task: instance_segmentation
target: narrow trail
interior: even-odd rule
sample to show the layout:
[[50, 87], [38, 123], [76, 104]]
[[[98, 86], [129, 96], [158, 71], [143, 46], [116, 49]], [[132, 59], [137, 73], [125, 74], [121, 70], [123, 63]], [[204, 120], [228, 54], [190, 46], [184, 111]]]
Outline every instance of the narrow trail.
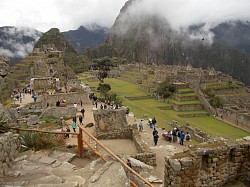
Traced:
[[[153, 172], [152, 170], [152, 175], [156, 176], [162, 180], [164, 179], [165, 161], [165, 156], [170, 156], [174, 154], [182, 151], [188, 149], [188, 145], [182, 146], [177, 143], [170, 143], [164, 139], [161, 134], [165, 132], [160, 128], [156, 128], [159, 134], [159, 140], [157, 146], [154, 145], [152, 131], [154, 130], [148, 126], [147, 123], [148, 119], [144, 119], [143, 124], [143, 132], [140, 132], [141, 137], [143, 142], [149, 146], [152, 152], [156, 153], [157, 166], [155, 166]], [[85, 110], [83, 121], [83, 128], [86, 124], [91, 123], [95, 124], [93, 114], [93, 110], [96, 110], [95, 106], [89, 101], [81, 107], [79, 103], [76, 110], [78, 110], [77, 115], [77, 125], [81, 125], [78, 118], [81, 113], [80, 111], [83, 107]], [[112, 140], [105, 145], [117, 155], [121, 147], [126, 147], [126, 151], [130, 154], [129, 150], [133, 151], [133, 147], [127, 147], [130, 146], [134, 146], [129, 143], [125, 141], [117, 139], [119, 140]], [[20, 108], [26, 104], [29, 104], [34, 102], [34, 101], [30, 94], [25, 94], [21, 104], [19, 101], [16, 101], [16, 104], [20, 104]], [[71, 136], [66, 139], [66, 144], [77, 145], [77, 136]], [[138, 123], [138, 119], [134, 119], [133, 115], [129, 116], [131, 116], [127, 118], [129, 124]], [[73, 131], [71, 125], [73, 120], [71, 119], [65, 121], [65, 129], [67, 125], [70, 129], [72, 133]], [[84, 129], [93, 134], [95, 133], [95, 127], [94, 126]], [[83, 134], [83, 138], [90, 143], [89, 137], [85, 134]], [[79, 132], [77, 127], [76, 132]], [[39, 101], [39, 95], [38, 97], [38, 103]]]

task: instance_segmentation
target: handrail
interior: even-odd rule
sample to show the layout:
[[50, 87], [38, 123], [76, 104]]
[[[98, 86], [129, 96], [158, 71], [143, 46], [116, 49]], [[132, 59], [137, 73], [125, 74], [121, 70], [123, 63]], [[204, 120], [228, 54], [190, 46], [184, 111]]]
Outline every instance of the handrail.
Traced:
[[12, 129], [17, 131], [18, 134], [21, 131], [37, 132], [40, 133], [55, 134], [64, 134], [64, 135], [66, 134], [77, 135], [78, 141], [78, 157], [81, 157], [82, 156], [82, 152], [83, 146], [81, 139], [82, 138], [80, 134], [79, 133], [71, 132], [60, 132], [50, 131], [46, 131], [34, 129], [25, 129], [13, 127], [9, 127], [9, 129]]
[[91, 138], [101, 147], [112, 156], [118, 161], [127, 169], [132, 173], [142, 180], [145, 183], [149, 186], [151, 187], [155, 187], [145, 179], [135, 171], [132, 169], [121, 159], [111, 151], [107, 148], [101, 143], [91, 134], [84, 129], [80, 126], [78, 125], [79, 128], [84, 132]]
[[26, 131], [37, 132], [41, 133], [56, 134], [66, 134], [77, 135], [80, 133], [70, 132], [61, 132], [51, 131], [47, 131], [32, 129], [25, 129], [13, 127], [8, 127], [9, 129], [13, 129], [19, 131]]

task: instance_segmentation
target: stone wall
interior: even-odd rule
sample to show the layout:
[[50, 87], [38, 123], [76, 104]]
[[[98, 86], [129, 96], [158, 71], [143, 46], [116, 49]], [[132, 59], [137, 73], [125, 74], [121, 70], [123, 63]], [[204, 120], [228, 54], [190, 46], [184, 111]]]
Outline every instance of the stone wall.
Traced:
[[136, 148], [139, 153], [131, 156], [132, 157], [145, 163], [152, 166], [156, 165], [156, 154], [151, 152], [148, 146], [142, 141], [140, 136], [138, 132], [137, 124], [129, 125], [126, 118], [126, 107], [122, 107], [118, 109], [98, 109], [93, 111], [94, 118], [95, 122], [96, 134], [97, 139], [132, 139], [134, 143]]
[[126, 137], [128, 132], [128, 134], [132, 134], [126, 130], [129, 127], [128, 124], [126, 117], [126, 108], [124, 107], [120, 107], [122, 108], [114, 109], [97, 109], [93, 111], [93, 112], [95, 123], [96, 132], [97, 136], [101, 133], [103, 138], [105, 133], [107, 134], [108, 137], [104, 139], [109, 139], [109, 137], [108, 135], [111, 135], [111, 137], [115, 137], [119, 135], [112, 135], [112, 133], [116, 133], [123, 137], [122, 132], [126, 133], [125, 134], [124, 136]]
[[72, 106], [70, 107], [49, 107], [41, 114], [39, 118], [46, 117], [50, 117], [52, 116], [56, 118], [60, 118], [63, 117], [65, 119], [69, 119], [75, 117], [77, 113], [77, 109]]
[[226, 142], [224, 143], [218, 142], [214, 145], [212, 144], [208, 144], [196, 149], [178, 156], [178, 155], [165, 159], [165, 169], [164, 186], [183, 187], [190, 186], [209, 187], [213, 187], [222, 186], [228, 182], [237, 181], [241, 181], [249, 185], [250, 183], [250, 141], [246, 142], [241, 142], [235, 143]]
[[10, 162], [14, 160], [17, 155], [18, 152], [20, 147], [20, 140], [18, 135], [10, 132], [3, 134], [0, 135], [0, 183], [3, 182], [3, 175], [7, 173], [10, 166]]
[[176, 95], [174, 96], [177, 101], [186, 101], [197, 100], [198, 99], [197, 96], [180, 96]]
[[141, 137], [138, 132], [137, 124], [134, 124], [133, 127], [133, 134], [132, 139], [135, 145], [137, 150], [140, 153], [130, 156], [145, 163], [151, 166], [156, 166], [156, 153], [151, 152], [149, 148], [141, 139]]
[[88, 97], [88, 93], [87, 92], [79, 93], [75, 92], [72, 92], [68, 93], [59, 93], [50, 95], [46, 95], [38, 96], [42, 98], [37, 98], [42, 101], [42, 106], [45, 107], [46, 107], [48, 102], [49, 106], [54, 106], [56, 105], [56, 101], [66, 100], [67, 105], [69, 105], [73, 106], [73, 103], [77, 103], [79, 105], [81, 100], [84, 103], [89, 103], [90, 101]]
[[217, 109], [218, 116], [222, 117], [222, 118], [239, 126], [249, 130], [250, 132], [250, 113], [240, 113], [239, 111], [229, 108], [224, 107], [223, 109]]
[[173, 123], [169, 123], [173, 128], [178, 127], [181, 131], [186, 132], [190, 132], [188, 133], [192, 136], [190, 137], [193, 138], [199, 142], [206, 142], [210, 140], [212, 140], [212, 138], [208, 135], [199, 129], [197, 128], [195, 128], [189, 125], [188, 123], [183, 125], [179, 125], [176, 121], [171, 122]]
[[176, 111], [188, 111], [197, 110], [201, 110], [203, 109], [203, 105], [201, 104], [178, 104], [170, 103], [173, 105], [173, 109]]

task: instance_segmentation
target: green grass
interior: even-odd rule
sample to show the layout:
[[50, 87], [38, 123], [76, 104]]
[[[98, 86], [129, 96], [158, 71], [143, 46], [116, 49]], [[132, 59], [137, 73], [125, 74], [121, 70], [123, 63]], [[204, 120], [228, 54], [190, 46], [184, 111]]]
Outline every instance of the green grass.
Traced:
[[174, 94], [175, 96], [182, 97], [192, 96], [196, 96], [196, 94], [194, 93], [185, 93], [181, 94]]
[[202, 103], [198, 100], [184, 101], [179, 101], [172, 99], [170, 99], [169, 102], [179, 105], [188, 105], [192, 104], [193, 105], [200, 104]]
[[[126, 99], [124, 96], [144, 96], [149, 94], [143, 90], [139, 90], [136, 84], [130, 83], [122, 80], [116, 79], [108, 78], [103, 80], [104, 82], [110, 84], [112, 89], [111, 91], [117, 93], [119, 97], [123, 102], [123, 105], [128, 106], [131, 112], [135, 114], [136, 118], [143, 118], [146, 120], [149, 118], [156, 117], [158, 127], [164, 127], [168, 130], [173, 128], [167, 123], [173, 120], [178, 121], [181, 125], [188, 121], [192, 127], [196, 127], [200, 129], [208, 134], [213, 137], [221, 136], [222, 137], [235, 139], [250, 135], [250, 133], [237, 128], [233, 127], [214, 118], [209, 116], [204, 117], [186, 118], [182, 118], [176, 115], [183, 112], [178, 112], [171, 110], [162, 110], [155, 107], [166, 106], [166, 103], [159, 102], [155, 99], [131, 100]], [[94, 86], [98, 85], [98, 82], [86, 82], [89, 86]], [[198, 112], [196, 111], [188, 111], [187, 113]], [[187, 91], [191, 89], [180, 89]], [[143, 117], [146, 113], [148, 117]], [[203, 111], [197, 111], [200, 112], [205, 112]]]

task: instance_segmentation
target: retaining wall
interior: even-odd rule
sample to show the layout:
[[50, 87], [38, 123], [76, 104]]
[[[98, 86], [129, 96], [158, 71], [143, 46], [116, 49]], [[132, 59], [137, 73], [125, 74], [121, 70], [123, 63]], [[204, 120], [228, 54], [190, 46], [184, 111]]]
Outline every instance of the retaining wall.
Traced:
[[181, 155], [179, 159], [177, 154], [176, 156], [170, 158], [166, 158], [165, 169], [164, 186], [181, 187], [193, 186], [206, 187], [215, 187], [222, 186], [228, 182], [237, 181], [241, 181], [249, 185], [250, 183], [250, 142], [231, 143], [227, 142], [222, 145], [206, 145], [208, 147], [198, 148], [185, 154], [188, 156]]
[[217, 109], [218, 116], [222, 117], [222, 118], [227, 120], [228, 121], [233, 123], [234, 124], [247, 129], [250, 131], [250, 113], [240, 113], [239, 111], [229, 108], [224, 108], [222, 109]]
[[20, 141], [19, 136], [18, 134], [14, 134], [10, 132], [4, 134], [0, 134], [0, 183], [3, 182], [3, 175], [7, 173], [10, 166], [10, 162], [14, 160], [17, 155], [20, 148]]

